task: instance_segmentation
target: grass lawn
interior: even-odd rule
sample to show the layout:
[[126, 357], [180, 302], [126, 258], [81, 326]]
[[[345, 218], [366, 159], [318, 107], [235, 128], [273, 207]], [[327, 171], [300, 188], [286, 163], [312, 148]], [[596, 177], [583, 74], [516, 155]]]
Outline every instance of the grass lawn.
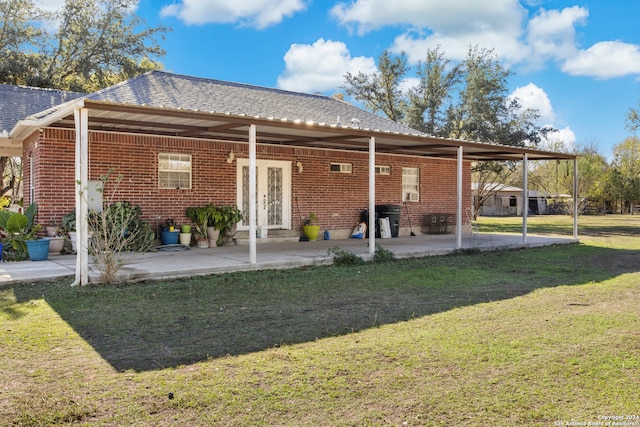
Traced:
[[[69, 288], [68, 281], [13, 285], [0, 288], [0, 425], [21, 426], [94, 425], [122, 426], [299, 425], [317, 426], [416, 425], [435, 426], [549, 426], [614, 421], [640, 423], [640, 216], [595, 216], [580, 218], [580, 244], [522, 250], [466, 254], [357, 265], [241, 273], [105, 287]], [[572, 235], [571, 217], [529, 217], [529, 231]], [[480, 231], [519, 231], [521, 218], [480, 218]]]

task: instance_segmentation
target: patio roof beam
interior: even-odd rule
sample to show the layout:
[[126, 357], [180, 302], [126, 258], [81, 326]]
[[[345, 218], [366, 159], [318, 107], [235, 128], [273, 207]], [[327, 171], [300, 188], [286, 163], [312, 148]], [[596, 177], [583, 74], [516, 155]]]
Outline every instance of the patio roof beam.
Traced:
[[[531, 160], [574, 159], [575, 155], [564, 153], [555, 153], [520, 147], [511, 147], [492, 144], [426, 136], [407, 133], [396, 133], [329, 124], [308, 122], [283, 118], [242, 116], [238, 114], [175, 109], [142, 105], [127, 105], [84, 99], [85, 105], [92, 110], [92, 122], [96, 119], [103, 125], [112, 124], [113, 126], [92, 126], [91, 130], [163, 135], [170, 136], [184, 136], [246, 142], [246, 132], [249, 126], [255, 125], [260, 134], [261, 142], [297, 146], [363, 151], [367, 150], [367, 141], [373, 133], [376, 137], [376, 150], [380, 153], [426, 156], [455, 159], [457, 147], [462, 145], [467, 160], [503, 160], [518, 161], [524, 153], [528, 153]], [[57, 119], [59, 125], [61, 120], [66, 121], [69, 127], [73, 126], [66, 113]], [[127, 122], [117, 116], [129, 114], [135, 117], [135, 121]], [[42, 122], [42, 126], [55, 126], [54, 122]], [[287, 130], [283, 132], [274, 131], [279, 128]], [[203, 123], [202, 128], [196, 123]], [[183, 120], [189, 124], [179, 123]], [[109, 114], [115, 117], [109, 119]]]

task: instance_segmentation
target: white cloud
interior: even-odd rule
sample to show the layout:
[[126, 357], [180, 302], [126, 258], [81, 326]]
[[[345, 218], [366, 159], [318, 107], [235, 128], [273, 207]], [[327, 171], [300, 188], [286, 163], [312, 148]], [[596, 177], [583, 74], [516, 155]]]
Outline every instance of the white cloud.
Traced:
[[584, 25], [589, 14], [587, 9], [582, 7], [574, 6], [559, 10], [540, 10], [529, 22], [528, 27], [527, 42], [531, 49], [533, 55], [529, 60], [533, 62], [543, 62], [549, 59], [562, 60], [574, 56], [577, 50], [575, 39], [575, 27], [578, 25]]
[[410, 63], [414, 64], [420, 61], [424, 61], [426, 50], [438, 47], [445, 53], [447, 58], [460, 61], [466, 59], [470, 46], [477, 45], [481, 47], [492, 48], [501, 59], [511, 63], [519, 61], [526, 55], [527, 49], [518, 42], [516, 38], [505, 37], [505, 35], [498, 32], [486, 31], [480, 31], [476, 33], [455, 34], [449, 35], [437, 33], [426, 37], [421, 37], [409, 31], [395, 38], [390, 50], [396, 53], [405, 52]]
[[225, 23], [238, 23], [262, 29], [280, 23], [284, 18], [306, 9], [305, 0], [280, 0], [276, 2], [269, 0], [181, 0], [175, 3], [165, 6], [161, 10], [161, 17], [174, 16], [188, 24]]
[[526, 54], [518, 38], [521, 33], [524, 10], [517, 0], [494, 0], [490, 2], [478, 2], [474, 0], [451, 0], [445, 3], [432, 1], [396, 0], [392, 2], [385, 0], [358, 0], [350, 4], [341, 3], [331, 9], [331, 15], [344, 25], [356, 28], [360, 34], [385, 26], [400, 25], [411, 26], [412, 29], [397, 37], [391, 49], [395, 52], [403, 51], [407, 53], [409, 62], [414, 63], [424, 59], [425, 49], [440, 46], [449, 59], [465, 59], [470, 45], [478, 45], [495, 49], [495, 53], [508, 60], [517, 60]]
[[595, 44], [588, 49], [579, 51], [576, 56], [566, 61], [562, 67], [562, 71], [572, 75], [591, 76], [601, 79], [605, 79], [624, 76], [630, 74], [640, 74], [640, 46], [616, 41], [604, 41]]
[[[522, 108], [529, 108], [538, 110], [540, 117], [537, 124], [542, 127], [547, 126], [555, 127], [553, 124], [556, 118], [555, 113], [550, 100], [545, 91], [532, 83], [515, 89], [509, 96], [509, 98], [518, 98]], [[547, 136], [541, 143], [540, 148], [553, 151], [559, 150], [558, 144], [561, 143], [567, 151], [573, 151], [576, 144], [576, 136], [572, 129], [568, 126], [550, 133]]]
[[558, 149], [557, 143], [560, 143], [564, 146], [567, 152], [571, 152], [575, 151], [576, 145], [576, 136], [572, 129], [568, 126], [562, 129], [559, 129], [547, 135], [546, 139], [542, 142], [540, 148], [544, 150], [548, 150], [557, 151]]
[[367, 57], [351, 57], [350, 53], [345, 44], [341, 42], [319, 39], [313, 45], [301, 44], [293, 44], [284, 56], [285, 70], [278, 78], [278, 87], [287, 90], [311, 93], [316, 92], [324, 92], [338, 89], [344, 82], [344, 75], [347, 71], [353, 74], [360, 72], [372, 73], [377, 71], [373, 58]]
[[450, 0], [446, 3], [435, 1], [396, 0], [392, 1], [384, 0], [357, 0], [349, 4], [339, 3], [331, 9], [330, 14], [341, 23], [348, 26], [355, 26], [361, 34], [384, 26], [395, 25], [412, 25], [418, 27], [428, 27], [437, 32], [447, 30], [464, 31], [470, 27], [487, 29], [498, 27], [509, 27], [520, 22], [523, 10], [517, 0], [493, 0], [489, 2], [479, 2], [475, 0]]
[[40, 0], [36, 2], [37, 6], [40, 7], [45, 10], [50, 11], [56, 11], [61, 10], [64, 5], [65, 1], [66, 0]]
[[511, 99], [518, 98], [520, 104], [523, 109], [527, 109], [529, 108], [538, 110], [540, 117], [540, 122], [547, 123], [555, 121], [555, 114], [549, 98], [544, 90], [532, 83], [529, 83], [528, 85], [516, 88], [509, 97]]

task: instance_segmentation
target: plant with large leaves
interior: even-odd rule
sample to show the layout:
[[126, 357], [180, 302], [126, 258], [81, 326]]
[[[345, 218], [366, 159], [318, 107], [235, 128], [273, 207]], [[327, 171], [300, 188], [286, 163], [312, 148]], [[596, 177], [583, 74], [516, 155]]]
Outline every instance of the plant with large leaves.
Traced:
[[24, 214], [15, 212], [5, 211], [0, 211], [0, 232], [2, 235], [3, 244], [8, 244], [12, 249], [20, 254], [27, 254], [27, 249], [26, 240], [37, 240], [37, 234], [42, 226], [34, 224], [34, 219], [37, 213], [37, 204], [33, 203], [26, 209]]

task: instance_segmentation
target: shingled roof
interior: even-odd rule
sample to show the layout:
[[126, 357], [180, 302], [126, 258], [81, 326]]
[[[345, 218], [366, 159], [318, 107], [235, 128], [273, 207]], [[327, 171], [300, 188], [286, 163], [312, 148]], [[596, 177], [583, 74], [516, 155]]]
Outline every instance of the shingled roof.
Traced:
[[0, 84], [0, 134], [10, 131], [18, 121], [34, 114], [69, 101], [87, 95], [83, 93], [69, 92], [52, 89]]
[[52, 101], [40, 106], [55, 105], [47, 109], [31, 108], [36, 112], [27, 117], [23, 116], [10, 134], [5, 147], [14, 148], [35, 129], [47, 126], [73, 128], [76, 124], [73, 112], [78, 106], [90, 110], [88, 130], [103, 132], [123, 132], [189, 138], [200, 138], [247, 142], [250, 126], [256, 126], [259, 143], [315, 148], [367, 151], [374, 136], [376, 152], [402, 155], [425, 156], [455, 159], [459, 156], [459, 148], [464, 146], [464, 157], [469, 160], [520, 160], [525, 153], [532, 160], [575, 158], [575, 155], [542, 151], [534, 149], [435, 137], [369, 112], [332, 97], [302, 93], [168, 73], [163, 71], [151, 71], [118, 84], [76, 99], [60, 91], [51, 91], [72, 100], [57, 105]]
[[301, 93], [209, 79], [174, 74], [161, 71], [150, 71], [137, 77], [89, 95], [88, 99], [98, 101], [154, 107], [250, 116], [251, 117], [270, 117], [278, 119], [298, 120], [305, 122], [324, 123], [328, 125], [341, 125], [423, 136], [421, 132], [385, 118], [371, 113], [334, 98], [321, 95]]

